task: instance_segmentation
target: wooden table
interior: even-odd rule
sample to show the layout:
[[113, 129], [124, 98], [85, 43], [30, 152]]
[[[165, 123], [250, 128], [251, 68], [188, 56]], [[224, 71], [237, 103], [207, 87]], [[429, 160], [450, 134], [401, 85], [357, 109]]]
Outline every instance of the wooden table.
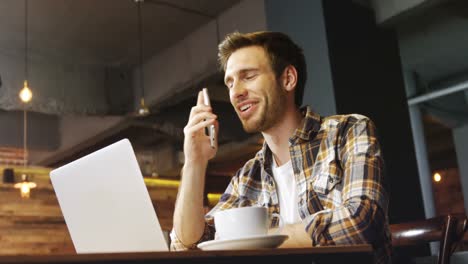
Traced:
[[291, 263], [313, 263], [317, 264], [324, 263], [373, 263], [372, 247], [369, 245], [354, 245], [352, 246], [335, 246], [308, 248], [286, 248], [230, 251], [202, 251], [164, 252], [140, 253], [95, 254], [65, 255], [43, 255], [35, 256], [31, 255], [7, 256], [0, 256], [0, 263], [68, 263], [127, 263], [189, 263], [240, 263], [244, 264], [251, 263], [259, 264], [268, 263], [282, 263], [286, 264]]

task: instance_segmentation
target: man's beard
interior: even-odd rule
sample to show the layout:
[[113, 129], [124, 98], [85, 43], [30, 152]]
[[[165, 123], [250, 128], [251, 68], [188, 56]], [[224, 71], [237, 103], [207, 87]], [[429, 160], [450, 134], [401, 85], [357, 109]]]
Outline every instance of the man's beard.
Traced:
[[263, 132], [268, 130], [280, 122], [285, 110], [287, 92], [284, 89], [283, 90], [278, 82], [274, 91], [269, 93], [263, 100], [259, 102], [259, 108], [256, 109], [256, 113], [247, 120], [241, 119], [242, 124], [245, 131], [249, 133]]

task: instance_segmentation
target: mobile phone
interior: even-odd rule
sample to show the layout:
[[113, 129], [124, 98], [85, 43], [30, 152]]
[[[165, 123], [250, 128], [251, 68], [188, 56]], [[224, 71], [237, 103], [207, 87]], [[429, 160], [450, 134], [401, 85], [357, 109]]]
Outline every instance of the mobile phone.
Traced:
[[[215, 126], [213, 125], [211, 125], [205, 130], [210, 139], [210, 145], [213, 149], [215, 146]], [[210, 106], [210, 101], [207, 88], [203, 88], [202, 90], [204, 102], [205, 105]]]

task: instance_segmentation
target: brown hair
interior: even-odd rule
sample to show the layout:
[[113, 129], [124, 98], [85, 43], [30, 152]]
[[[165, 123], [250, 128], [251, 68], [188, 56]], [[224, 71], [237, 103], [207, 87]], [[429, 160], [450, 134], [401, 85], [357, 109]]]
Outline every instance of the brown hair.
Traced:
[[269, 58], [271, 66], [278, 80], [286, 67], [290, 65], [294, 66], [298, 74], [298, 77], [295, 94], [295, 103], [299, 108], [302, 103], [303, 92], [307, 77], [307, 72], [305, 58], [302, 49], [291, 40], [286, 34], [279, 32], [259, 31], [261, 32], [246, 33], [246, 34], [235, 32], [228, 34], [218, 47], [218, 60], [221, 71], [225, 71], [227, 62], [230, 56], [238, 49], [250, 46], [259, 46], [263, 47]]

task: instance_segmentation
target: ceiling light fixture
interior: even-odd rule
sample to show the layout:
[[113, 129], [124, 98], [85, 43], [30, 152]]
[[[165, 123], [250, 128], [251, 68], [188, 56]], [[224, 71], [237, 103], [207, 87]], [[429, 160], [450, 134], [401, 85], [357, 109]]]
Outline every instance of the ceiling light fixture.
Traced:
[[141, 5], [143, 1], [144, 0], [134, 0], [137, 5], [138, 32], [139, 44], [139, 67], [140, 65], [139, 74], [139, 79], [141, 91], [140, 105], [139, 106], [137, 114], [140, 116], [145, 116], [150, 114], [149, 108], [146, 106], [145, 101], [144, 79], [143, 53], [143, 47], [142, 26], [142, 22]]

